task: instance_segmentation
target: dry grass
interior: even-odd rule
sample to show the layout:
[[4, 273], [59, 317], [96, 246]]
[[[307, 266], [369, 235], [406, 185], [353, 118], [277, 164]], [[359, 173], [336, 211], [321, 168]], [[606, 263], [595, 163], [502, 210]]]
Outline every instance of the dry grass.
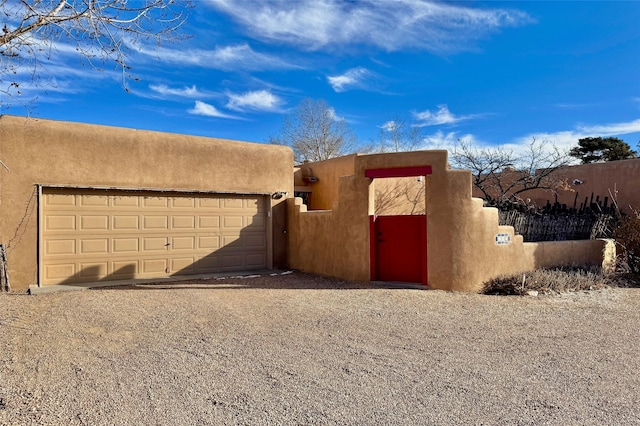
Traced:
[[619, 286], [619, 280], [603, 274], [599, 267], [567, 267], [551, 269], [541, 269], [524, 273], [497, 277], [485, 283], [483, 291], [484, 294], [511, 295], [516, 295], [538, 294], [555, 294], [579, 291], [588, 291], [601, 289], [613, 286]]

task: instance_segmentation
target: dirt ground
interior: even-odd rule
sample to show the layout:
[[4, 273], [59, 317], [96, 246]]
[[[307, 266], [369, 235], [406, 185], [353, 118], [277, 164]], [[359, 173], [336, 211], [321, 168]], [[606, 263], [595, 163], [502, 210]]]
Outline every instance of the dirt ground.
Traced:
[[0, 295], [0, 425], [215, 425], [322, 424], [357, 425], [419, 424], [532, 425], [640, 425], [640, 289], [614, 289], [549, 297], [492, 296], [363, 285], [295, 273], [285, 275], [198, 281], [167, 285], [145, 285], [39, 295]]

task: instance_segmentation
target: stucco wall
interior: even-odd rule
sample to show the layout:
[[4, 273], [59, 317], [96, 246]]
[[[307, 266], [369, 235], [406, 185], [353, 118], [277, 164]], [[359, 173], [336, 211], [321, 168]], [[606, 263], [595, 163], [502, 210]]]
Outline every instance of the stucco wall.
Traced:
[[[366, 281], [370, 279], [370, 261], [369, 216], [375, 210], [374, 191], [378, 181], [365, 178], [365, 170], [372, 169], [431, 165], [433, 173], [426, 177], [427, 253], [428, 283], [431, 288], [460, 291], [480, 291], [483, 282], [498, 275], [531, 270], [536, 268], [581, 263], [602, 263], [603, 241], [574, 241], [547, 243], [523, 243], [521, 236], [514, 236], [513, 227], [499, 226], [497, 208], [483, 208], [481, 199], [472, 197], [471, 171], [449, 170], [446, 151], [419, 151], [421, 152], [363, 155], [352, 157], [355, 175], [340, 177], [338, 200], [331, 211], [308, 211], [299, 199], [289, 201], [290, 237], [289, 241], [290, 265], [301, 270], [353, 280]], [[507, 235], [509, 244], [496, 244], [497, 233]]]
[[[85, 187], [106, 187], [140, 189], [162, 189], [234, 193], [271, 193], [279, 191], [293, 192], [293, 180], [291, 174], [293, 155], [291, 149], [278, 146], [110, 127], [9, 116], [0, 116], [0, 159], [7, 167], [0, 166], [0, 241], [8, 245], [9, 270], [13, 288], [21, 289], [37, 281], [37, 225], [38, 211], [36, 185], [59, 185]], [[285, 220], [279, 217], [287, 212], [279, 204], [285, 200], [273, 200], [273, 221], [273, 257], [275, 266], [286, 264]]]
[[[620, 209], [626, 212], [631, 208], [640, 209], [640, 191], [638, 187], [640, 183], [640, 158], [634, 159], [569, 166], [561, 168], [554, 172], [554, 180], [561, 182], [554, 190], [533, 189], [518, 194], [522, 199], [526, 199], [533, 204], [539, 207], [545, 206], [548, 200], [552, 205], [556, 200], [561, 204], [565, 204], [570, 208], [579, 208], [588, 197], [590, 203], [592, 193], [594, 203], [598, 195], [602, 204], [608, 196], [608, 206], [612, 205], [612, 198], [616, 200]], [[483, 197], [482, 191], [474, 187], [473, 195], [477, 197]], [[519, 172], [508, 172], [516, 177]], [[509, 176], [504, 177], [509, 184]], [[499, 193], [493, 192], [494, 197]], [[515, 191], [521, 187], [515, 187]]]
[[[329, 160], [299, 165], [295, 168], [294, 177], [295, 187], [312, 191], [312, 195], [309, 199], [308, 210], [327, 210], [332, 209], [338, 198], [338, 190], [340, 177], [345, 176], [350, 176], [354, 174], [354, 162], [356, 154], [344, 156]], [[314, 183], [305, 182], [304, 178], [309, 176], [317, 177], [318, 181]]]
[[[622, 210], [628, 212], [630, 207], [640, 210], [640, 158], [626, 160], [570, 166], [559, 171], [558, 176], [567, 180], [568, 190], [558, 190], [558, 202], [572, 208], [577, 195], [576, 207], [580, 207], [587, 197], [591, 200], [591, 193], [600, 197], [601, 202], [608, 196], [610, 206], [613, 194]], [[546, 191], [538, 190], [526, 192], [526, 197], [530, 198], [538, 205], [545, 205], [547, 200], [555, 202], [555, 195]], [[581, 183], [573, 183], [577, 179]]]

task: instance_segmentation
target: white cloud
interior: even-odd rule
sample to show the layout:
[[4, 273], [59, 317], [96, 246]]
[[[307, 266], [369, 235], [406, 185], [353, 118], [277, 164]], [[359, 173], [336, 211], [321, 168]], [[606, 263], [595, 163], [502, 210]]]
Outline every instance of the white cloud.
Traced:
[[[554, 148], [566, 153], [571, 148], [577, 145], [579, 139], [586, 137], [600, 136], [605, 137], [621, 137], [627, 134], [640, 133], [640, 118], [629, 122], [587, 126], [581, 125], [575, 127], [575, 129], [555, 132], [544, 132], [532, 133], [516, 138], [509, 143], [499, 145], [504, 149], [525, 156], [530, 155], [529, 146], [534, 139], [538, 142], [544, 142], [546, 150], [550, 151]], [[456, 132], [447, 132], [438, 131], [423, 138], [425, 149], [443, 149], [452, 150], [460, 140], [478, 147], [495, 147], [496, 144], [481, 140], [472, 134], [466, 134], [460, 135]]]
[[290, 63], [280, 58], [254, 51], [248, 44], [241, 44], [232, 46], [218, 46], [210, 50], [202, 49], [176, 49], [143, 47], [139, 48], [140, 53], [152, 58], [157, 61], [174, 64], [182, 66], [197, 66], [205, 68], [217, 69], [225, 71], [277, 69], [282, 69], [301, 68], [298, 66]]
[[389, 132], [392, 132], [396, 130], [396, 126], [397, 126], [396, 122], [393, 120], [391, 120], [386, 122], [382, 125], [379, 127]]
[[326, 76], [329, 83], [336, 92], [343, 92], [352, 89], [362, 89], [366, 88], [365, 79], [373, 75], [370, 71], [362, 67], [358, 67], [349, 70], [342, 75], [330, 76]]
[[214, 107], [214, 106], [201, 101], [195, 101], [194, 108], [188, 110], [188, 113], [196, 115], [200, 115], [210, 117], [224, 118], [235, 119], [240, 119], [238, 118], [221, 112]]
[[640, 132], [640, 119], [638, 119], [633, 121], [624, 123], [615, 123], [603, 125], [596, 125], [586, 126], [582, 125], [577, 127], [578, 131], [591, 134], [596, 134], [599, 136], [608, 136], [619, 135]]
[[156, 85], [152, 84], [148, 87], [153, 91], [164, 96], [174, 96], [190, 98], [202, 98], [204, 94], [194, 85], [190, 87], [176, 88], [171, 88], [164, 84], [158, 84]]
[[594, 106], [594, 104], [582, 103], [584, 104], [578, 103], [558, 103], [554, 105], [556, 108], [565, 109], [581, 109], [590, 107]]
[[464, 120], [474, 119], [480, 117], [482, 114], [459, 115], [457, 116], [449, 111], [448, 106], [444, 104], [437, 106], [437, 111], [426, 110], [422, 112], [414, 112], [413, 115], [417, 122], [417, 125], [422, 126], [431, 126], [447, 124], [454, 124]]
[[530, 23], [534, 20], [522, 11], [508, 9], [469, 7], [460, 4], [418, 0], [376, 1], [351, 2], [336, 0], [316, 0], [253, 2], [242, 0], [209, 0], [210, 5], [231, 16], [234, 20], [243, 26], [246, 32], [259, 39], [282, 42], [310, 50], [317, 50], [325, 47], [358, 44], [373, 45], [391, 52], [409, 47], [414, 47], [433, 52], [446, 52], [466, 50], [478, 39], [506, 27], [512, 27]]
[[227, 108], [239, 111], [250, 110], [273, 111], [279, 111], [282, 100], [277, 96], [266, 90], [260, 90], [256, 91], [252, 91], [239, 94], [227, 93], [229, 100], [227, 104]]
[[337, 121], [343, 121], [350, 122], [347, 120], [343, 117], [338, 115], [333, 107], [328, 107], [327, 111], [332, 120]]
[[599, 136], [606, 137], [621, 137], [626, 134], [640, 133], [640, 118], [629, 122], [614, 123], [599, 125], [576, 125], [575, 129], [555, 132], [547, 132], [531, 133], [525, 136], [518, 138], [511, 143], [505, 146], [512, 149], [520, 149], [528, 144], [535, 138], [536, 140], [549, 142], [561, 149], [568, 149], [577, 145], [579, 139], [587, 137], [595, 137]]
[[442, 149], [451, 150], [456, 144], [460, 140], [474, 144], [480, 145], [484, 145], [482, 142], [478, 141], [474, 135], [470, 134], [458, 135], [458, 132], [449, 132], [445, 133], [441, 131], [437, 131], [436, 133], [430, 135], [426, 135], [423, 140], [424, 140], [425, 149]]

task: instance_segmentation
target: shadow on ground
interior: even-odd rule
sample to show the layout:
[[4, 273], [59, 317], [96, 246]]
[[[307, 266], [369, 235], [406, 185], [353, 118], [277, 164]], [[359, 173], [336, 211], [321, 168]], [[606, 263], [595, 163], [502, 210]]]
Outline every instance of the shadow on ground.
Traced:
[[294, 271], [249, 275], [227, 276], [198, 279], [187, 279], [179, 281], [148, 283], [130, 283], [119, 285], [96, 287], [89, 290], [174, 290], [181, 289], [185, 290], [196, 289], [245, 289], [249, 288], [260, 289], [340, 290], [400, 289], [410, 289], [423, 290], [428, 288], [419, 284], [407, 283], [377, 282], [355, 282], [342, 280]]

